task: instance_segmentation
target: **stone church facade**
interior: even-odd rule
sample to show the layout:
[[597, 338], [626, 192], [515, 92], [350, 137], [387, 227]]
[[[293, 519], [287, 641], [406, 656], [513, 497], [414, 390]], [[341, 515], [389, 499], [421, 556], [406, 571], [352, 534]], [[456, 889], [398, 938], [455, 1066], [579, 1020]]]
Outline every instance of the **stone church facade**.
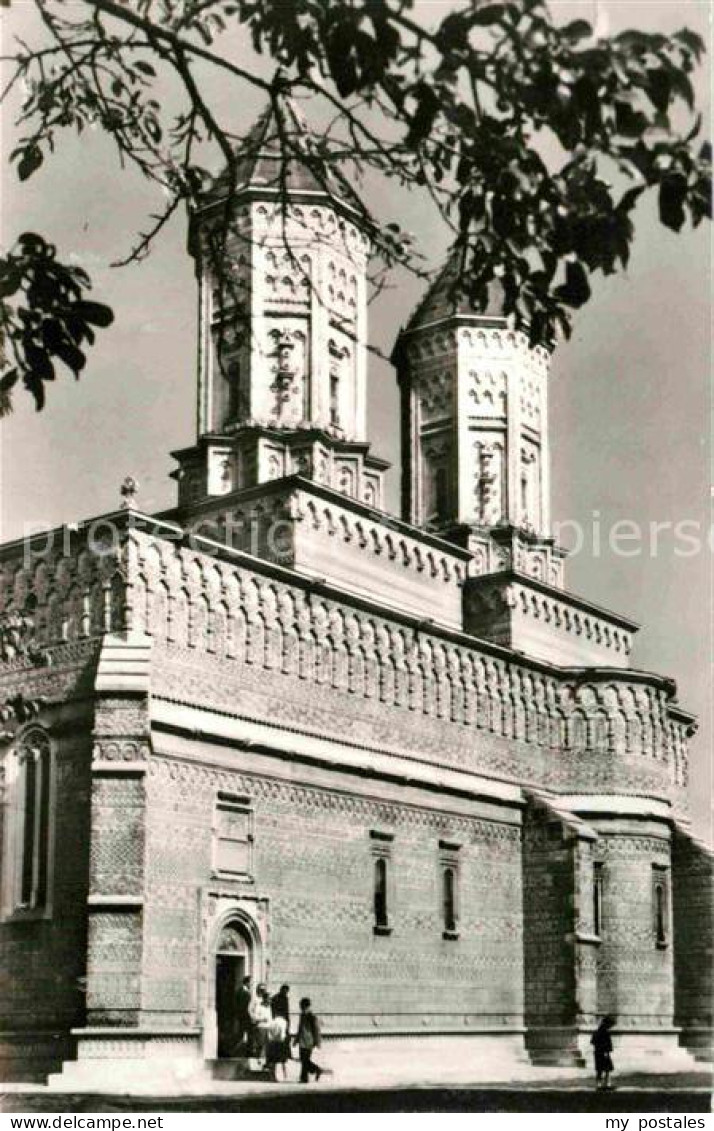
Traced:
[[[705, 1051], [710, 1041], [711, 856], [688, 830], [686, 744], [695, 727], [671, 680], [630, 666], [634, 624], [567, 591], [563, 551], [549, 534], [548, 349], [534, 348], [497, 313], [475, 314], [455, 300], [448, 265], [398, 338], [393, 358], [401, 391], [402, 517], [384, 512], [384, 461], [371, 452], [366, 431], [368, 229], [349, 186], [329, 171], [293, 164], [279, 194], [269, 116], [257, 125], [260, 157], [242, 163], [230, 202], [220, 178], [191, 217], [190, 246], [200, 282], [197, 443], [177, 453], [178, 506], [157, 516], [141, 513], [131, 483], [117, 512], [1, 547], [0, 693], [2, 697], [2, 1069], [6, 1078], [42, 1078], [54, 1071], [69, 1087], [169, 1072], [175, 1080], [201, 1078], [227, 1050], [233, 988], [245, 973], [312, 998], [336, 1056], [381, 1042], [386, 1054], [415, 1040], [438, 1056], [498, 1054], [543, 1063], [580, 1063], [598, 1016], [613, 1012], [622, 1051]], [[211, 239], [229, 211], [230, 286], [212, 270]]]

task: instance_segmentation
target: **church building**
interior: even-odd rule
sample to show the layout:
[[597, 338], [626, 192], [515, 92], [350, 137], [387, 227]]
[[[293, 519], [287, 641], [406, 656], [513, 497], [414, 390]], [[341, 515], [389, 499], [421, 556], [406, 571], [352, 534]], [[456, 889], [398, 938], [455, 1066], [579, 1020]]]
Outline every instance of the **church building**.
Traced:
[[[198, 280], [197, 431], [193, 446], [176, 452], [177, 505], [161, 514], [144, 514], [131, 479], [119, 510], [0, 547], [1, 1065], [5, 1079], [48, 1079], [78, 1090], [105, 1081], [212, 1079], [229, 1050], [237, 987], [244, 976], [312, 998], [333, 1064], [378, 1047], [382, 1056], [423, 1055], [434, 1071], [453, 1056], [581, 1065], [601, 1015], [615, 1014], [619, 1056], [707, 1054], [711, 1023], [711, 857], [688, 823], [687, 741], [696, 727], [669, 678], [630, 665], [635, 623], [570, 592], [550, 521], [548, 390], [550, 354], [494, 309], [477, 314], [457, 297], [449, 263], [397, 337], [393, 358], [401, 399], [401, 516], [385, 512], [385, 460], [371, 450], [367, 430], [369, 225], [349, 183], [313, 159], [280, 166], [269, 112], [256, 124], [254, 154], [239, 162], [235, 178], [219, 177], [191, 213], [189, 242]], [[217, 274], [212, 246], [226, 224], [228, 267]]]

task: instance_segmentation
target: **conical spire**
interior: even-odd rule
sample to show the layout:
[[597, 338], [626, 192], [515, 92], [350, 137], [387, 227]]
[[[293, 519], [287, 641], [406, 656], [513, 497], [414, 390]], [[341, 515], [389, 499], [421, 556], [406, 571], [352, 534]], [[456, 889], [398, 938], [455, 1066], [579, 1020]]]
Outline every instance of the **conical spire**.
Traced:
[[[365, 206], [316, 134], [310, 130], [301, 110], [289, 99], [281, 99], [279, 107], [272, 101], [261, 114], [241, 145], [236, 148], [235, 195], [252, 190], [267, 192], [313, 195], [320, 194], [366, 218]], [[226, 168], [212, 183], [208, 195], [215, 196], [228, 187], [229, 175]]]
[[427, 326], [456, 315], [489, 318], [504, 318], [503, 309], [503, 287], [497, 279], [489, 285], [488, 302], [485, 310], [479, 310], [473, 307], [468, 298], [458, 286], [460, 252], [452, 251], [443, 267], [415, 309], [404, 328], [403, 333]]

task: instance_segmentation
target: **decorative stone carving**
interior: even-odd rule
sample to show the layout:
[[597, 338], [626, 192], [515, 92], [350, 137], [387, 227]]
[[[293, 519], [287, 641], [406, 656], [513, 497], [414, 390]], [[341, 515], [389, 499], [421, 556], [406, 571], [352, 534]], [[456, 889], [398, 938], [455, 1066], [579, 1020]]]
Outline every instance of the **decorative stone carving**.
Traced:
[[45, 664], [50, 662], [49, 657], [37, 644], [35, 638], [35, 617], [28, 613], [10, 609], [0, 619], [0, 661], [5, 662], [16, 660], [23, 660], [32, 664]]
[[477, 441], [474, 447], [477, 454], [478, 475], [476, 482], [476, 512], [478, 521], [484, 525], [496, 525], [503, 519], [503, 444], [498, 441], [491, 442]]
[[282, 421], [285, 417], [300, 419], [303, 415], [302, 397], [303, 393], [305, 336], [299, 330], [275, 329], [270, 332], [273, 362], [272, 366], [273, 378], [270, 388], [274, 395], [275, 403], [274, 413], [278, 421]]

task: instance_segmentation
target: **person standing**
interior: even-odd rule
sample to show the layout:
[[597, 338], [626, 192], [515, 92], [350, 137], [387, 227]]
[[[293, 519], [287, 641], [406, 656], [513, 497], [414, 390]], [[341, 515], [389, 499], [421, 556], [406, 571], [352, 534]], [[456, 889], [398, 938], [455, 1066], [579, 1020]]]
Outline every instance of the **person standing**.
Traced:
[[591, 1038], [591, 1044], [594, 1050], [594, 1055], [596, 1078], [596, 1088], [606, 1090], [612, 1089], [609, 1080], [610, 1074], [614, 1069], [612, 1058], [613, 1045], [611, 1035], [611, 1030], [615, 1024], [615, 1018], [606, 1015], [601, 1022], [596, 1031]]
[[236, 996], [236, 1044], [238, 1053], [250, 1054], [251, 1036], [252, 1029], [251, 1010], [252, 997], [250, 976], [245, 976]]
[[321, 1045], [321, 1032], [318, 1018], [311, 1010], [311, 1002], [309, 998], [302, 998], [300, 1002], [300, 1016], [297, 1032], [293, 1040], [298, 1046], [301, 1066], [300, 1082], [308, 1084], [311, 1072], [314, 1076], [318, 1082], [322, 1073], [322, 1069], [312, 1061], [312, 1052]]
[[271, 1005], [272, 1013], [274, 1018], [284, 1018], [286, 1025], [285, 1045], [283, 1063], [291, 1058], [290, 1018], [289, 985], [283, 984], [271, 1000]]
[[251, 1015], [254, 1027], [254, 1055], [265, 1065], [268, 1040], [268, 1028], [272, 1019], [269, 994], [266, 985], [260, 984], [257, 988], [256, 995], [252, 1002]]
[[[274, 1014], [268, 1026], [267, 1033], [267, 1043], [265, 1067], [276, 1082], [278, 1077], [278, 1066], [282, 1066], [283, 1081], [287, 1079], [287, 1072], [286, 1063], [289, 1058], [289, 1037], [285, 1018]], [[286, 1040], [287, 1038], [288, 1051], [286, 1051]]]

